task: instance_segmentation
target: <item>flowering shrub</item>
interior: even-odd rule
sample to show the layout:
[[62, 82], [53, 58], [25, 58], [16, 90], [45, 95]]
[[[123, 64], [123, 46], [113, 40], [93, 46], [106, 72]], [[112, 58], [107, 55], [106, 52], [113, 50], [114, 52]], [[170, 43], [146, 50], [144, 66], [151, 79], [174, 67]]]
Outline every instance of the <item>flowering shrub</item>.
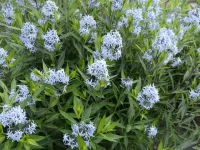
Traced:
[[139, 150], [154, 149], [158, 150], [189, 149], [199, 149], [199, 130], [200, 123], [199, 112], [200, 86], [199, 82], [200, 48], [199, 38], [200, 32], [200, 6], [192, 8], [187, 0], [169, 0], [167, 4], [164, 0], [33, 0], [3, 0], [0, 10], [0, 119], [0, 149], [9, 150], [13, 149], [20, 150], [40, 149], [49, 150], [75, 149], [114, 150]]

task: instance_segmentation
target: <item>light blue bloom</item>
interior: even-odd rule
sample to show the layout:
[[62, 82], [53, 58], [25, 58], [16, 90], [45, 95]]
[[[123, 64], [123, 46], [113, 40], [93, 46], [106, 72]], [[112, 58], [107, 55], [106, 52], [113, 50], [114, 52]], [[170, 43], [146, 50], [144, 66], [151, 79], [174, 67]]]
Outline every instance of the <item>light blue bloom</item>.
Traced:
[[148, 110], [153, 107], [153, 105], [159, 101], [159, 96], [158, 91], [155, 87], [154, 85], [150, 85], [145, 87], [141, 90], [143, 91], [140, 91], [137, 97], [137, 99], [142, 107]]
[[3, 5], [2, 10], [5, 21], [7, 24], [12, 24], [15, 18], [14, 17], [14, 10], [11, 3], [9, 2], [5, 2]]
[[54, 51], [55, 49], [55, 44], [59, 42], [60, 41], [58, 35], [57, 36], [57, 31], [53, 29], [53, 30], [46, 31], [48, 32], [44, 35], [42, 37], [44, 41], [44, 47], [50, 52]]
[[34, 46], [35, 44], [36, 38], [37, 40], [37, 35], [38, 29], [35, 27], [37, 26], [35, 26], [29, 22], [26, 22], [23, 26], [21, 30], [20, 40], [22, 41], [27, 49], [29, 49], [29, 51], [33, 53], [37, 51], [36, 47]]

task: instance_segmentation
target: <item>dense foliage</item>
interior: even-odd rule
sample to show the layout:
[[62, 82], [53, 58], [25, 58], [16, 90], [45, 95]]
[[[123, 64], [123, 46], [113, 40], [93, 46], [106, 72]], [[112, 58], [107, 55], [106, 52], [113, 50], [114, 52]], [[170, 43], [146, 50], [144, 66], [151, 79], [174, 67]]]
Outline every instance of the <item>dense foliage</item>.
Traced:
[[200, 87], [199, 83], [200, 49], [199, 39], [200, 27], [200, 6], [193, 8], [187, 0], [171, 0], [167, 2], [163, 0], [41, 0], [3, 0], [1, 7], [0, 22], [0, 66], [1, 70], [0, 79], [0, 149], [5, 150], [13, 149], [17, 150], [42, 149], [54, 150], [71, 149], [95, 149], [99, 150], [114, 149], [144, 150], [148, 149], [167, 150], [200, 149], [200, 144], [200, 120], [199, 116], [200, 110], [199, 100], [200, 96]]

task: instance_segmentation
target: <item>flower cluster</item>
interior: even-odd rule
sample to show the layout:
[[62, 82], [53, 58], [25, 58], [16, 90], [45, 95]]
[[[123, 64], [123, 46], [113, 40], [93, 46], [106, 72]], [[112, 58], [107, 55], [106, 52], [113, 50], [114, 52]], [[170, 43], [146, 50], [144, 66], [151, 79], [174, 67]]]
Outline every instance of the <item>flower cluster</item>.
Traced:
[[65, 74], [64, 69], [61, 69], [57, 71], [49, 69], [47, 80], [44, 81], [45, 83], [53, 85], [60, 83], [68, 85], [69, 83], [69, 77], [66, 75]]
[[91, 8], [97, 7], [101, 4], [97, 1], [99, 0], [88, 0], [88, 7]]
[[146, 51], [142, 57], [144, 59], [147, 61], [153, 60], [151, 59], [153, 58], [152, 53], [153, 51], [152, 50], [148, 50], [147, 53]]
[[97, 50], [93, 52], [93, 55], [94, 61], [103, 59], [102, 55], [101, 54], [98, 50]]
[[[167, 52], [167, 56], [163, 62], [164, 65], [169, 64], [167, 63], [171, 62], [171, 66], [173, 67], [180, 66], [182, 63], [182, 59], [181, 61], [180, 57], [174, 57], [174, 54], [169, 52], [168, 54]], [[150, 50], [146, 52], [145, 52], [143, 56], [141, 57], [144, 59], [149, 62], [152, 60], [153, 56], [153, 52], [154, 51]]]
[[97, 33], [96, 32], [92, 32], [91, 35], [91, 37], [89, 41], [87, 42], [91, 44], [94, 43], [96, 36], [97, 38]]
[[128, 19], [125, 17], [123, 17], [121, 21], [118, 22], [118, 28], [127, 27], [128, 27]]
[[99, 85], [99, 81], [97, 79], [87, 78], [85, 82], [85, 83], [93, 88], [97, 87]]
[[189, 24], [193, 24], [197, 26], [198, 30], [200, 30], [200, 8], [194, 8], [196, 9], [192, 9], [188, 12], [188, 16], [187, 16], [183, 19], [185, 23]]
[[97, 29], [96, 28], [96, 22], [92, 16], [86, 15], [88, 16], [83, 16], [83, 18], [79, 21], [80, 25], [80, 27], [79, 31], [81, 36], [85, 34], [89, 34], [91, 30]]
[[167, 56], [163, 63], [164, 63], [165, 66], [169, 61], [175, 60], [174, 59], [174, 57], [172, 53], [167, 53]]
[[42, 79], [36, 75], [32, 72], [30, 75], [30, 77], [33, 81], [37, 82], [39, 81], [43, 81], [45, 83], [53, 85], [60, 84], [58, 83], [64, 84], [63, 91], [64, 92], [66, 92], [66, 87], [68, 86], [69, 82], [69, 78], [65, 73], [64, 69], [61, 69], [56, 71], [53, 69], [49, 69], [49, 71], [45, 73], [40, 72], [42, 73], [40, 74], [44, 77]]
[[161, 28], [158, 35], [157, 35], [156, 39], [153, 43], [152, 45], [153, 49], [158, 49], [159, 52], [165, 51], [170, 52], [175, 55], [178, 53], [177, 42], [178, 44], [178, 39], [174, 33], [171, 29], [163, 28]]
[[141, 90], [143, 91], [140, 91], [137, 97], [137, 99], [142, 107], [148, 110], [153, 107], [153, 105], [159, 101], [159, 96], [158, 91], [155, 87], [154, 85], [150, 85], [145, 87]]
[[24, 4], [24, 0], [16, 0], [17, 5], [19, 6], [23, 6]]
[[152, 30], [150, 31], [158, 29], [160, 26], [159, 20], [162, 18], [162, 10], [160, 9], [159, 2], [160, 2], [159, 0], [153, 1], [153, 4], [149, 6], [146, 7], [146, 4], [147, 0], [143, 0], [141, 1], [140, 2], [142, 7], [140, 9], [140, 7], [136, 9], [130, 9], [126, 11], [126, 18], [122, 18], [124, 19], [118, 23], [118, 27], [120, 28], [123, 27], [127, 27], [128, 25], [128, 17], [130, 17], [133, 19], [132, 26], [133, 28], [132, 33], [136, 34], [134, 35], [139, 35], [140, 33], [145, 34], [149, 33], [148, 29]]
[[0, 122], [2, 123], [3, 127], [10, 126], [13, 124], [18, 125], [18, 124], [22, 124], [26, 123], [26, 114], [24, 110], [23, 109], [22, 110], [20, 106], [12, 107], [11, 110], [9, 106], [5, 106], [3, 107], [3, 111], [0, 115]]
[[33, 0], [29, 0], [29, 3], [35, 8], [40, 8], [41, 7], [41, 3], [38, 1]]
[[14, 103], [16, 103], [20, 104], [26, 100], [27, 100], [27, 105], [30, 105], [35, 104], [35, 101], [31, 99], [31, 95], [30, 95], [28, 87], [25, 85], [20, 85], [16, 86], [18, 87], [18, 92], [16, 95], [16, 91], [14, 88], [10, 93], [9, 98], [11, 101], [14, 97]]
[[148, 7], [147, 14], [146, 19], [145, 17], [145, 22], [148, 26], [148, 27], [151, 31], [156, 29], [160, 28], [159, 20], [160, 18], [160, 14], [162, 13], [159, 8], [160, 7], [153, 8], [155, 7]]
[[122, 85], [125, 86], [129, 91], [131, 87], [132, 87], [133, 83], [133, 82], [128, 76], [127, 78], [125, 78], [121, 79]]
[[83, 122], [79, 124], [73, 124], [72, 127], [72, 133], [71, 135], [65, 134], [64, 134], [63, 138], [63, 142], [66, 146], [67, 145], [71, 147], [71, 149], [78, 148], [77, 138], [78, 136], [82, 137], [84, 141], [87, 146], [87, 147], [91, 147], [90, 141], [91, 137], [95, 136], [93, 135], [96, 129], [96, 128], [93, 123], [94, 122], [91, 122], [87, 124]]
[[96, 60], [94, 63], [88, 66], [87, 72], [91, 77], [92, 78], [88, 78], [86, 81], [86, 84], [92, 86], [93, 88], [97, 86], [98, 85], [100, 80], [103, 80], [107, 82], [109, 81], [109, 77], [106, 61], [104, 60]]
[[42, 79], [37, 76], [32, 72], [30, 75], [30, 77], [33, 81], [37, 82], [42, 81], [40, 80]]
[[151, 138], [155, 137], [157, 134], [157, 129], [153, 124], [150, 128], [148, 125], [145, 127], [145, 132], [149, 133], [148, 134], [148, 137]]
[[[38, 20], [39, 25], [40, 24], [44, 24], [47, 20], [53, 21], [51, 22], [55, 22], [55, 12], [58, 13], [58, 7], [56, 6], [55, 2], [51, 1], [52, 0], [47, 0], [45, 4], [42, 8], [42, 12], [44, 16], [45, 17], [41, 20]], [[60, 15], [58, 14], [58, 18], [60, 18]]]
[[167, 18], [166, 23], [170, 25], [175, 19], [176, 17], [180, 23], [184, 21], [181, 20], [184, 20], [180, 14], [181, 14], [180, 10], [181, 12], [181, 8], [179, 7], [178, 7], [171, 12], [173, 13], [169, 13], [167, 16]]
[[58, 35], [57, 36], [57, 31], [55, 30], [49, 30], [46, 34], [42, 36], [42, 37], [44, 41], [44, 47], [50, 52], [55, 50], [55, 44], [59, 42], [60, 41]]
[[35, 27], [37, 26], [35, 26], [29, 22], [26, 22], [23, 26], [21, 30], [21, 34], [20, 39], [24, 44], [27, 49], [29, 49], [30, 53], [31, 51], [32, 53], [37, 51], [36, 47], [35, 46], [34, 47], [37, 36], [38, 29]]
[[20, 141], [20, 139], [21, 139], [23, 135], [23, 131], [19, 130], [15, 130], [15, 131], [8, 130], [6, 134], [7, 138], [8, 139], [12, 139], [12, 141]]
[[107, 68], [106, 61], [102, 60], [98, 60], [92, 64], [88, 66], [87, 73], [91, 75], [91, 76], [95, 76], [98, 80], [105, 80], [103, 79], [107, 80], [109, 77], [108, 71]]
[[[0, 115], [0, 121], [3, 126], [4, 127], [8, 127], [8, 130], [6, 134], [8, 139], [12, 139], [14, 141], [18, 141], [22, 138], [23, 134], [33, 134], [35, 132], [36, 128], [36, 123], [35, 125], [34, 121], [27, 120], [26, 113], [20, 106], [11, 107], [6, 105], [3, 106], [3, 111]], [[24, 125], [24, 127], [23, 127], [19, 125]]]
[[153, 5], [155, 8], [159, 6], [160, 0], [153, 0]]
[[3, 67], [7, 67], [6, 59], [8, 55], [7, 52], [8, 51], [6, 51], [2, 48], [0, 48], [0, 65]]
[[12, 6], [10, 2], [5, 2], [3, 5], [2, 9], [4, 18], [6, 23], [8, 24], [12, 24], [14, 19], [14, 11]]
[[197, 52], [200, 53], [200, 48], [199, 49], [198, 47]]
[[174, 67], [181, 65], [182, 62], [179, 56], [178, 58], [174, 58], [172, 63], [171, 66]]
[[168, 14], [166, 22], [169, 24], [173, 22], [176, 16], [176, 14], [174, 13], [170, 13], [172, 14]]
[[164, 64], [166, 64], [170, 61], [172, 61], [172, 62], [171, 66], [173, 67], [177, 66], [181, 64], [181, 60], [178, 56], [178, 58], [174, 58], [175, 55], [181, 51], [182, 50], [178, 50], [177, 43], [178, 45], [178, 38], [171, 29], [163, 28], [161, 28], [158, 35], [157, 36], [155, 40], [152, 45], [152, 46], [154, 50], [158, 50], [160, 52], [165, 51], [167, 53], [167, 57], [164, 61]]
[[[7, 59], [8, 55], [7, 51], [6, 51], [2, 48], [0, 48], [0, 66], [4, 67], [2, 68], [8, 67], [8, 64]], [[11, 65], [16, 59], [12, 58], [11, 58], [9, 62], [10, 62]]]
[[24, 129], [24, 133], [28, 134], [32, 134], [36, 132], [35, 131], [37, 126], [34, 122], [35, 121], [30, 121], [28, 125], [29, 126]]
[[122, 39], [120, 33], [117, 31], [110, 31], [110, 32], [106, 34], [108, 35], [103, 36], [103, 43], [101, 47], [102, 55], [104, 59], [108, 59], [107, 58], [112, 61], [113, 60], [118, 60], [121, 56], [121, 52], [122, 54], [121, 50], [123, 46], [122, 43]]
[[199, 88], [195, 90], [191, 90], [189, 93], [189, 95], [190, 99], [194, 99], [200, 96], [200, 88]]
[[133, 33], [137, 35], [139, 35], [141, 31], [142, 28], [141, 27], [140, 22], [144, 19], [143, 16], [142, 12], [143, 14], [143, 12], [141, 8], [137, 8], [139, 9], [134, 9], [128, 10], [126, 11], [126, 15], [127, 17], [131, 16], [134, 20], [133, 21], [133, 29], [134, 27]]
[[122, 8], [123, 0], [110, 0], [112, 3], [111, 9], [114, 11], [118, 10]]
[[26, 5], [25, 0], [16, 0], [16, 4], [18, 5], [20, 10], [23, 15], [25, 14], [26, 8], [22, 7], [25, 5]]
[[143, 5], [149, 0], [140, 0], [139, 2]]

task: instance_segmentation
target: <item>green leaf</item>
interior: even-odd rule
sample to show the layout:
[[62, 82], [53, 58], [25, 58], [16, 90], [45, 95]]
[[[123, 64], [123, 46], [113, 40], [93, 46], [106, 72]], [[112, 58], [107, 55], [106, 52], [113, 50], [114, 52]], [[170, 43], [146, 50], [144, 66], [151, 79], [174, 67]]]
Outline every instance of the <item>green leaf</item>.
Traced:
[[7, 92], [4, 92], [4, 102], [5, 104], [9, 104], [10, 102], [9, 97]]
[[124, 78], [126, 78], [124, 72], [123, 68], [121, 71], [121, 76], [122, 80]]
[[0, 85], [3, 89], [4, 91], [8, 93], [8, 90], [6, 85], [0, 80]]
[[93, 96], [95, 96], [100, 98], [104, 98], [104, 95], [102, 93], [94, 91], [91, 92], [93, 93], [89, 93]]
[[60, 36], [60, 40], [64, 39], [71, 36], [72, 32], [70, 32], [65, 34], [64, 34]]
[[69, 75], [69, 65], [67, 64], [65, 71], [66, 75], [70, 76]]
[[27, 150], [31, 150], [31, 149], [30, 145], [26, 144], [25, 142], [24, 144], [24, 148]]
[[77, 89], [81, 84], [81, 82], [74, 82], [74, 83], [69, 85], [66, 89], [67, 92], [65, 93], [69, 93], [75, 91], [73, 90], [77, 90]]
[[80, 90], [76, 90], [72, 92], [74, 93], [73, 94], [83, 99], [85, 99], [85, 98], [84, 94], [79, 91]]
[[44, 89], [44, 85], [40, 86], [40, 88], [36, 91], [35, 91], [33, 95], [33, 99], [37, 99], [37, 97]]
[[5, 137], [5, 135], [1, 134], [0, 135], [0, 143], [2, 143], [4, 141]]
[[1, 123], [0, 124], [0, 133], [5, 133], [3, 131], [3, 127]]
[[188, 148], [190, 148], [198, 143], [198, 141], [192, 140], [190, 139], [186, 141], [181, 142], [183, 143], [181, 144], [174, 149], [178, 150], [184, 150]]
[[59, 60], [58, 58], [58, 62], [57, 69], [62, 68], [65, 60], [65, 51], [66, 53], [65, 49], [60, 55]]
[[4, 145], [4, 150], [10, 150], [12, 146], [12, 141], [11, 140], [7, 140]]
[[34, 146], [39, 146], [40, 148], [40, 145], [32, 139], [27, 139], [27, 143], [28, 143]]
[[71, 123], [76, 124], [77, 124], [77, 121], [72, 118], [69, 114], [64, 112], [61, 110], [59, 110], [62, 116], [70, 121]]
[[87, 78], [85, 74], [77, 67], [77, 70], [84, 80], [88, 79]]
[[51, 113], [50, 118], [49, 116], [45, 122], [50, 122], [54, 120], [58, 119], [59, 113], [54, 114], [52, 115]]
[[111, 133], [105, 134], [100, 133], [97, 137], [97, 138], [102, 139], [103, 139], [113, 142], [118, 142], [116, 141], [124, 136], [121, 136], [114, 134]]
[[93, 54], [92, 48], [91, 50], [88, 46], [84, 45], [83, 47], [89, 52], [92, 54]]
[[83, 139], [79, 136], [77, 137], [79, 148], [82, 150], [88, 150], [88, 149]]
[[184, 74], [183, 81], [187, 80], [190, 76], [192, 72], [192, 67], [190, 67], [186, 72], [186, 73]]
[[75, 112], [77, 118], [79, 119], [81, 115], [84, 108], [84, 107], [80, 99], [75, 96], [74, 97], [73, 103], [74, 102], [73, 108]]
[[141, 88], [141, 78], [139, 76], [138, 82], [136, 88], [135, 86], [136, 95], [140, 92]]
[[15, 77], [12, 81], [11, 86], [11, 90], [15, 89], [16, 87], [16, 82]]
[[128, 133], [132, 128], [132, 127], [129, 123], [126, 128], [126, 133]]
[[0, 22], [0, 26], [4, 26], [8, 28], [20, 31], [21, 29], [13, 26], [9, 26], [5, 24], [1, 23]]
[[112, 123], [105, 129], [105, 133], [106, 132], [114, 131], [112, 130], [118, 125], [119, 121], [117, 121]]
[[124, 137], [124, 144], [127, 150], [129, 140], [126, 134]]
[[59, 101], [59, 98], [55, 97], [51, 97], [50, 102], [48, 107], [49, 109], [55, 106], [55, 104], [56, 106]]
[[75, 47], [78, 52], [80, 60], [82, 57], [83, 59], [83, 49], [80, 44], [75, 43], [75, 40], [73, 43]]
[[20, 142], [17, 144], [17, 146], [15, 150], [22, 150], [24, 145], [24, 143]]
[[91, 106], [89, 106], [82, 114], [81, 120], [84, 121], [89, 120], [91, 112]]
[[128, 122], [130, 123], [133, 118], [135, 115], [135, 106], [134, 108], [135, 105], [134, 104], [135, 102], [131, 96], [128, 96], [129, 104], [130, 106], [128, 110]]
[[101, 119], [97, 129], [97, 133], [100, 133], [101, 131], [104, 127], [106, 123], [106, 116], [104, 115], [102, 119]]
[[27, 135], [28, 139], [31, 139], [35, 141], [40, 141], [46, 138], [45, 136], [33, 135], [29, 135], [28, 136]]
[[116, 99], [118, 100], [118, 93], [119, 91], [117, 87], [114, 83], [113, 81], [112, 83], [113, 91]]
[[50, 87], [45, 87], [45, 94], [53, 97], [56, 97], [55, 91], [53, 89], [53, 87], [48, 88]]
[[69, 78], [70, 76], [70, 80], [71, 79], [75, 78], [76, 74], [76, 72], [78, 71], [74, 70], [70, 73]]
[[48, 72], [48, 68], [44, 62], [43, 60], [43, 70], [45, 74]]
[[79, 0], [79, 2], [80, 2], [83, 9], [84, 9], [85, 13], [87, 13], [87, 7], [84, 2], [83, 0]]
[[109, 103], [105, 101], [103, 101], [99, 103], [94, 103], [91, 105], [92, 109], [91, 113], [92, 115], [99, 111], [102, 107], [110, 105], [109, 106], [113, 105], [111, 104], [113, 103]]
[[163, 145], [162, 140], [161, 140], [157, 149], [158, 150], [163, 150]]
[[141, 59], [139, 55], [138, 56], [138, 57], [141, 63], [145, 73], [147, 72], [146, 66], [142, 59]]

